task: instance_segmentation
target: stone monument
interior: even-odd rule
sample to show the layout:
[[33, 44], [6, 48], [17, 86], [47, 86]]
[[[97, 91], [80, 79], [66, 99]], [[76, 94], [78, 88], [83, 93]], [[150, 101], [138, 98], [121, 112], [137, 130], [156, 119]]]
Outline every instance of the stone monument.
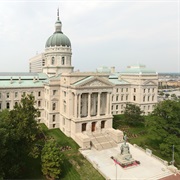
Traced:
[[132, 157], [131, 153], [130, 155], [130, 150], [129, 145], [125, 142], [127, 141], [127, 137], [128, 136], [124, 135], [124, 142], [121, 146], [120, 148], [120, 152], [115, 158], [114, 156], [114, 160], [122, 166], [127, 166], [133, 164], [135, 161]]

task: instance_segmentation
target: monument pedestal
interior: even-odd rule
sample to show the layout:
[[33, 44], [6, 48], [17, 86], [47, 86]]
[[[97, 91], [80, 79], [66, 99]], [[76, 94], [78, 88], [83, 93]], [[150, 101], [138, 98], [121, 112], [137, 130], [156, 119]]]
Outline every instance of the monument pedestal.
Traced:
[[130, 153], [129, 145], [126, 143], [127, 138], [125, 134], [124, 138], [124, 142], [121, 146], [120, 149], [120, 153], [115, 156], [116, 157], [111, 157], [114, 161], [123, 167], [131, 166], [132, 165], [137, 164], [138, 161], [137, 161], [133, 159], [131, 154]]

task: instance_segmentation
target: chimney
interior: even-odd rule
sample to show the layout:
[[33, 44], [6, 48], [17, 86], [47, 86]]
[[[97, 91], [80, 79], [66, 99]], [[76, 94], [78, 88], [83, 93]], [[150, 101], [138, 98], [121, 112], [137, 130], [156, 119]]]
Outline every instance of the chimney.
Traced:
[[21, 77], [19, 77], [19, 85], [21, 82]]
[[113, 67], [115, 66], [111, 67], [111, 72], [112, 74], [115, 73], [115, 67]]
[[13, 81], [12, 76], [10, 79], [10, 82], [12, 85]]

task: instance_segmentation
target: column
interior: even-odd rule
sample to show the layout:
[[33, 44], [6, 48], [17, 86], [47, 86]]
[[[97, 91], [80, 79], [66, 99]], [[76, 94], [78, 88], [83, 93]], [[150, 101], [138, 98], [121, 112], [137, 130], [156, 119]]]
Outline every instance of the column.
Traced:
[[109, 115], [109, 92], [107, 92], [106, 97], [106, 115]]
[[74, 115], [76, 119], [77, 117], [77, 94], [73, 94], [75, 95], [74, 108]]
[[111, 110], [112, 104], [112, 95], [113, 94], [109, 93], [109, 114], [111, 114], [112, 108]]
[[89, 93], [88, 96], [88, 117], [92, 116], [91, 115], [91, 93]]
[[78, 118], [80, 118], [81, 112], [81, 94], [79, 94], [78, 97]]
[[99, 91], [98, 96], [98, 103], [97, 112], [97, 116], [100, 116], [100, 97], [101, 93]]

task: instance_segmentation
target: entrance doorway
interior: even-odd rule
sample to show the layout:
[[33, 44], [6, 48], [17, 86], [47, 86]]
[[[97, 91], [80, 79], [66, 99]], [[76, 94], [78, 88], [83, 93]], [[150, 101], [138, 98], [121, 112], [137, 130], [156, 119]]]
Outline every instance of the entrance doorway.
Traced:
[[92, 122], [92, 124], [91, 131], [94, 132], [95, 131], [96, 123], [97, 122]]

